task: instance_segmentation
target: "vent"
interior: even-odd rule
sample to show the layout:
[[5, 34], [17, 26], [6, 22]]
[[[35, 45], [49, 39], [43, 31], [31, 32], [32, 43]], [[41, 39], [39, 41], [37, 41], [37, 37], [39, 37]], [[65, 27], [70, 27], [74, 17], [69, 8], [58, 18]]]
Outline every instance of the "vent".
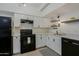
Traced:
[[33, 24], [33, 20], [31, 20], [21, 19], [21, 23], [26, 23]]

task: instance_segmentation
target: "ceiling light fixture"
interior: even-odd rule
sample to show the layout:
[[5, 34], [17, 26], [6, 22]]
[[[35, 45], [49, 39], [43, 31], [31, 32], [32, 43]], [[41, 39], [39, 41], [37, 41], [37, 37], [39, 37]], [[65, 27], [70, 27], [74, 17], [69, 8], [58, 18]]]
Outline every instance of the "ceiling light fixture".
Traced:
[[27, 6], [26, 3], [23, 3], [23, 6], [26, 7]]

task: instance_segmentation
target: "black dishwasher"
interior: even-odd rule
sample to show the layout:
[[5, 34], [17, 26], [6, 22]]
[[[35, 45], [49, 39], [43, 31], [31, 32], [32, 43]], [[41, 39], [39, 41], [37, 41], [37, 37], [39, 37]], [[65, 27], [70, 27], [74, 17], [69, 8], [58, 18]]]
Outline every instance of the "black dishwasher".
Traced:
[[79, 41], [77, 40], [75, 40], [67, 38], [62, 37], [62, 55], [65, 56], [79, 56]]

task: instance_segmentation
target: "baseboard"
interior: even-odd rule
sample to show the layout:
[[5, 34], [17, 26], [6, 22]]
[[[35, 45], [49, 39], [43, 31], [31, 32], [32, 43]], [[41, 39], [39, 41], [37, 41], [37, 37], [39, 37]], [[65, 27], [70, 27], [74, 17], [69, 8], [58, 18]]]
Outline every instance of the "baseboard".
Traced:
[[22, 53], [13, 53], [12, 57], [13, 56], [20, 54]]
[[39, 49], [46, 47], [46, 45], [38, 48], [36, 48], [36, 50]]

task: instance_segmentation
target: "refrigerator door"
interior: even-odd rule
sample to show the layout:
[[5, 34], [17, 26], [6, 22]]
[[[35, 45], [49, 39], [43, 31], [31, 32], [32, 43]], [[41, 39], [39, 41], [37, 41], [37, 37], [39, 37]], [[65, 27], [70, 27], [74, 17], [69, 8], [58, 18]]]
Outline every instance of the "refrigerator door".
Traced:
[[13, 52], [12, 51], [13, 46], [12, 48], [12, 42], [11, 29], [11, 18], [10, 17], [6, 17], [0, 16], [0, 55], [4, 55], [2, 56], [7, 55], [12, 55]]

